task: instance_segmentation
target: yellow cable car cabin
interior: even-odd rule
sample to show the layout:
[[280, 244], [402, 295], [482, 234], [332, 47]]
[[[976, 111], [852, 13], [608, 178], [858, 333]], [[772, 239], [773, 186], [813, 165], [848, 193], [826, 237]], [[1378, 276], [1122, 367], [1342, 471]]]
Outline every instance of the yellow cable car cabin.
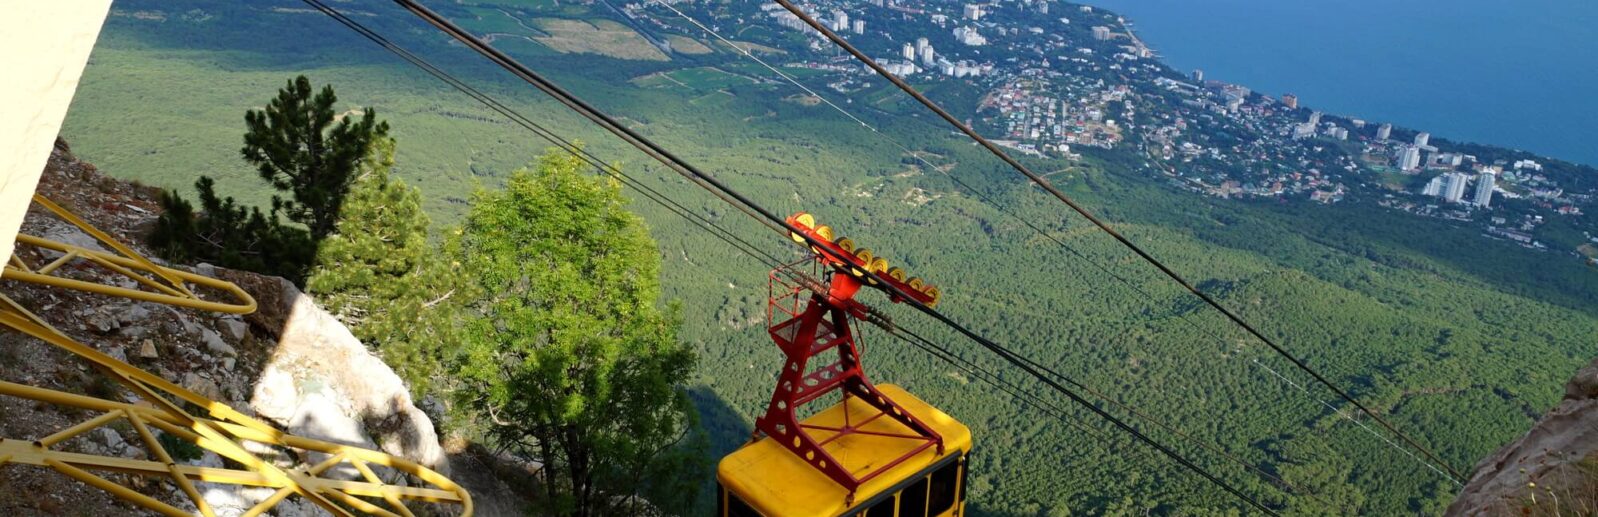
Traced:
[[[941, 456], [934, 447], [924, 449], [862, 484], [854, 495], [855, 504], [847, 504], [849, 491], [767, 435], [724, 457], [718, 467], [717, 517], [940, 517], [964, 515], [967, 461], [971, 446], [970, 430], [962, 423], [897, 386], [885, 383], [876, 387], [939, 434], [945, 442]], [[871, 471], [917, 447], [915, 442], [890, 436], [906, 433], [908, 428], [892, 418], [875, 418], [866, 423], [847, 421], [880, 413], [858, 397], [849, 397], [802, 422], [824, 441], [828, 434], [814, 429], [853, 426], [856, 430], [822, 446], [850, 472]]]

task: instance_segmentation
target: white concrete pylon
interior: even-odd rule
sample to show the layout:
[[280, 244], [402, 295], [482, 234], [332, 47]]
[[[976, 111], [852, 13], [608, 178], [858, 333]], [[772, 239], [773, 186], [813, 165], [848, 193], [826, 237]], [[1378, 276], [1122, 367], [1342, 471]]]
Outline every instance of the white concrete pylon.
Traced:
[[18, 231], [86, 64], [108, 12], [111, 0], [0, 1], [0, 71], [0, 99], [5, 99], [0, 106], [0, 265], [9, 262]]

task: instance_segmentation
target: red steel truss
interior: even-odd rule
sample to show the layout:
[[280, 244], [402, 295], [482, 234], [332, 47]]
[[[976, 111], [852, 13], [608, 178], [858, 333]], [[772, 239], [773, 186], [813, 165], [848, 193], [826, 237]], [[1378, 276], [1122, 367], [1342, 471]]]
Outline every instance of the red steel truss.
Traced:
[[[860, 271], [887, 272], [886, 262], [865, 252], [858, 256], [847, 239], [839, 239], [845, 246], [833, 242], [828, 227], [812, 228], [813, 220], [803, 213], [789, 218], [789, 222], [827, 245], [811, 247], [816, 257], [771, 271], [770, 277], [771, 290], [768, 308], [769, 334], [786, 357], [777, 384], [764, 414], [756, 419], [756, 429], [784, 446], [806, 462], [848, 490], [850, 500], [861, 485], [933, 446], [938, 454], [943, 454], [943, 438], [918, 418], [878, 390], [865, 375], [851, 319], [866, 317], [868, 308], [853, 298], [860, 288], [870, 282]], [[827, 444], [857, 433], [910, 441], [905, 453], [892, 461], [868, 467], [864, 472], [852, 472], [826, 449]], [[855, 396], [875, 409], [872, 414], [849, 415], [846, 403], [843, 427], [801, 424], [800, 407], [838, 391], [844, 400]], [[938, 296], [935, 288], [923, 287], [915, 279], [916, 289], [904, 282], [902, 270], [895, 275], [882, 275], [900, 293], [907, 293], [924, 303], [932, 303]], [[902, 424], [909, 432], [902, 435], [864, 430], [864, 426], [884, 416]], [[825, 286], [808, 284], [794, 279], [810, 278], [797, 271], [807, 264], [826, 266]], [[830, 354], [836, 359], [830, 362], [817, 359]]]

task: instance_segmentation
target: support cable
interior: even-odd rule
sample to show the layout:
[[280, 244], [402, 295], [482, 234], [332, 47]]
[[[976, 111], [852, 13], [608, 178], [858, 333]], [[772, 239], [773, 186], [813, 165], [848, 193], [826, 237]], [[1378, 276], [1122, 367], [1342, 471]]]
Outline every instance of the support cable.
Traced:
[[[898, 338], [960, 368], [968, 373], [985, 374], [984, 382], [1002, 390], [1021, 401], [1045, 412], [1101, 439], [1110, 439], [1105, 433], [1096, 429], [1088, 428], [1070, 419], [1060, 407], [1049, 403], [1035, 395], [1027, 393], [1019, 386], [1003, 379], [960, 355], [910, 330], [899, 327], [890, 321], [879, 318], [866, 320]], [[1252, 465], [1242, 459], [1224, 451], [1206, 447], [1213, 452], [1223, 455], [1258, 474], [1285, 491], [1310, 498], [1330, 505], [1330, 501], [1317, 494], [1305, 490], [1276, 475]], [[1186, 436], [1181, 430], [1166, 426], [1157, 421], [1152, 421], [1157, 425], [1204, 447], [1204, 444]], [[1100, 394], [1095, 394], [1122, 409], [1149, 420], [1136, 409], [1118, 404]], [[1147, 459], [1148, 449], [1139, 449], [1139, 459]]]
[[[377, 33], [317, 0], [303, 0], [308, 4], [417, 67], [469, 96], [599, 170], [638, 190], [645, 196], [704, 230], [715, 234], [730, 245], [773, 267], [779, 266], [780, 261], [725, 229], [680, 205], [574, 144], [428, 62], [393, 43]], [[1047, 402], [974, 363], [924, 338], [880, 320], [874, 320], [875, 324], [890, 334], [960, 369], [969, 375], [1012, 396], [1021, 402], [1038, 408], [1079, 430], [1103, 439], [1108, 437], [1103, 431], [1083, 425], [1072, 418], [1059, 407]], [[720, 235], [716, 230], [727, 233], [736, 242]], [[1123, 404], [1110, 400], [1112, 404], [1125, 409]]]
[[[820, 242], [790, 225], [782, 218], [634, 131], [490, 45], [414, 0], [394, 0], [400, 5], [489, 59], [630, 144], [674, 170], [693, 175], [715, 189], [717, 196], [730, 203], [740, 204], [763, 217], [768, 224], [781, 233], [796, 237], [811, 246], [821, 246]], [[1276, 512], [1252, 497], [1242, 493], [1204, 468], [1088, 401], [1080, 395], [1017, 358], [1016, 354], [1003, 346], [976, 333], [910, 296], [895, 289], [894, 293], [905, 303], [961, 333], [1099, 416], [1134, 437], [1262, 512], [1274, 516]], [[878, 274], [866, 270], [863, 275], [884, 286], [890, 285]]]
[[[793, 77], [756, 56], [746, 48], [740, 47], [712, 28], [668, 3], [661, 3], [664, 7], [719, 41], [736, 49], [742, 54], [808, 94], [817, 98], [839, 113], [886, 140], [930, 169], [941, 173], [983, 202], [1023, 224], [1039, 235], [1055, 243], [1081, 261], [1087, 263], [1138, 293], [1152, 305], [1155, 299], [1151, 293], [1106, 266], [1100, 261], [1089, 257], [1053, 234], [1044, 230], [1031, 220], [1022, 217], [942, 168], [932, 164], [889, 134], [884, 133], [798, 81]], [[1303, 495], [1310, 495], [1278, 477], [1238, 457], [1215, 444], [1201, 441], [1137, 409], [1086, 386], [1080, 386], [1086, 391], [1146, 421], [1150, 422], [1206, 449], [1224, 456], [1248, 470], [1253, 471], [1282, 487]], [[1177, 313], [1178, 317], [1196, 330], [1223, 344], [1226, 340], [1211, 329], [1200, 325], [1185, 313]], [[1334, 409], [1335, 413], [1353, 422], [1389, 445], [1394, 445], [1387, 437], [1376, 434], [1373, 430], [1342, 412]], [[1435, 472], [1436, 467], [1415, 457], [1411, 450], [1401, 450]], [[887, 322], [879, 322], [878, 326], [893, 324]], [[1324, 401], [1311, 397], [1311, 399], [1326, 405]], [[1256, 365], [1270, 369], [1255, 360]], [[1042, 366], [1033, 361], [1034, 366]], [[1272, 370], [1272, 374], [1281, 375]]]
[[1457, 484], [1465, 477], [1423, 445], [1398, 429], [1297, 357], [1253, 327], [1239, 316], [1199, 289], [1179, 274], [1052, 185], [1048, 180], [1035, 173], [918, 91], [808, 14], [789, 0], [773, 0], [787, 10], [903, 91], [1057, 199], [1184, 288], [1303, 371], [1309, 374], [1320, 384], [1331, 390], [1409, 445], [1446, 470]]
[[582, 147], [552, 131], [402, 47], [319, 0], [302, 0], [309, 5], [418, 68], [469, 96], [573, 156], [639, 192], [643, 196], [723, 241], [774, 267], [782, 260], [756, 247], [732, 232], [627, 174], [617, 167], [599, 158]]

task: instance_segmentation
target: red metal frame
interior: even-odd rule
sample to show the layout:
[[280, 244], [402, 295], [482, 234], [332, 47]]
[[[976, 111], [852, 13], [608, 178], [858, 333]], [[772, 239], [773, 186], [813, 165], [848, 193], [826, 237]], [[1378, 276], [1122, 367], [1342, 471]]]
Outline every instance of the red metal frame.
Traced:
[[[762, 432], [849, 491], [849, 503], [861, 485], [933, 446], [939, 455], [943, 454], [943, 439], [936, 431], [877, 389], [864, 374], [859, 347], [850, 319], [865, 316], [867, 307], [852, 298], [869, 280], [851, 270], [870, 267], [824, 238], [817, 239], [829, 246], [811, 247], [816, 257], [771, 271], [768, 311], [769, 334], [786, 357], [776, 387], [764, 414], [756, 419], [757, 438]], [[915, 441], [903, 455], [859, 475], [848, 470], [824, 448], [828, 443], [852, 434], [880, 436]], [[801, 424], [798, 408], [834, 392], [840, 392], [845, 410], [843, 427]], [[828, 266], [826, 286], [807, 285], [789, 278], [807, 278], [797, 272], [806, 264]], [[867, 431], [860, 428], [886, 415], [910, 430], [910, 435]], [[856, 422], [848, 412], [848, 398], [857, 397], [877, 410]], [[925, 303], [931, 297], [894, 278], [884, 278], [891, 283]], [[836, 361], [812, 368], [812, 360], [831, 351], [836, 354]], [[818, 440], [812, 430], [832, 434]], [[803, 225], [795, 225], [811, 234], [813, 230]], [[825, 286], [826, 293], [816, 292]]]

